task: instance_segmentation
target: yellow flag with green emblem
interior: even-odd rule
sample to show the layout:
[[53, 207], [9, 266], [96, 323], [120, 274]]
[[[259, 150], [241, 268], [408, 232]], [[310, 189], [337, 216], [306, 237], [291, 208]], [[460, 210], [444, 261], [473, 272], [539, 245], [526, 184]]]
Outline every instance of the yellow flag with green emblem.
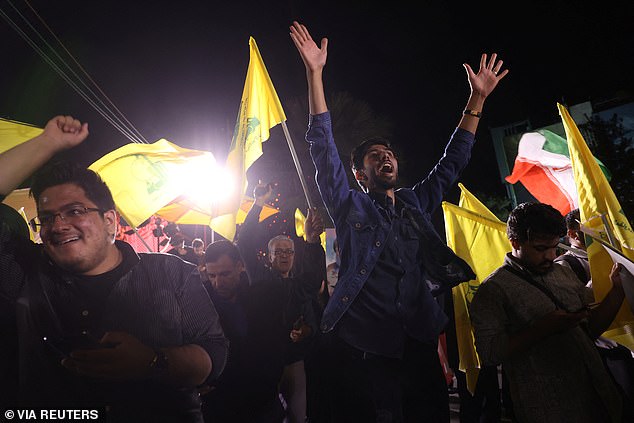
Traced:
[[[630, 260], [634, 260], [634, 232], [621, 206], [608, 181], [595, 160], [584, 139], [567, 109], [563, 105], [557, 104], [566, 133], [571, 162], [576, 186], [578, 191], [580, 215], [583, 227], [587, 228], [609, 243], [608, 232], [612, 234], [616, 243], [615, 248], [619, 250]], [[609, 279], [609, 275], [613, 262], [606, 250], [597, 242], [593, 242], [588, 236], [587, 250], [590, 267], [595, 300], [600, 301], [604, 298], [611, 288], [612, 284]], [[602, 335], [634, 350], [634, 315], [626, 299], [609, 329]], [[607, 229], [603, 222], [607, 223]]]
[[457, 255], [468, 263], [476, 274], [476, 279], [461, 284], [453, 288], [452, 292], [453, 296], [456, 332], [459, 356], [459, 370], [465, 373], [466, 377], [468, 390], [474, 394], [480, 367], [480, 361], [475, 347], [473, 330], [469, 313], [469, 306], [480, 283], [496, 269], [503, 264], [504, 256], [512, 250], [506, 234], [506, 224], [502, 222], [483, 204], [460, 183], [461, 193], [459, 207], [444, 201], [442, 205], [444, 216], [447, 244]]
[[250, 51], [250, 60], [236, 124], [230, 149], [226, 162], [225, 169], [232, 174], [238, 189], [211, 223], [211, 228], [227, 239], [233, 240], [236, 228], [236, 216], [248, 183], [246, 176], [246, 171], [262, 154], [262, 143], [269, 138], [271, 128], [287, 119], [254, 39], [250, 37], [249, 41]]
[[183, 148], [164, 139], [151, 144], [131, 143], [123, 146], [105, 155], [88, 167], [98, 173], [111, 190], [117, 209], [129, 225], [137, 227], [155, 213], [159, 213], [162, 208], [177, 200], [187, 201], [185, 205], [181, 207], [192, 213], [197, 211], [207, 217], [205, 223], [208, 223], [213, 211], [212, 198], [205, 198], [195, 201], [183, 197], [185, 190], [196, 178], [201, 177], [201, 170], [214, 168], [216, 163], [212, 154], [208, 152]]

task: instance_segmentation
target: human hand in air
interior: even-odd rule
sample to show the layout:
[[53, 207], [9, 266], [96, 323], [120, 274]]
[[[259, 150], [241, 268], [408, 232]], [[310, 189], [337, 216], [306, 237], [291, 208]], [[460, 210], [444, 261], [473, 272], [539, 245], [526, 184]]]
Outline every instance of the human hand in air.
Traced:
[[304, 228], [306, 236], [306, 241], [310, 243], [317, 243], [321, 241], [320, 236], [324, 231], [324, 224], [323, 220], [318, 212], [316, 207], [311, 207], [313, 208], [309, 208], [307, 216], [304, 223]]
[[48, 121], [41, 136], [49, 139], [52, 143], [56, 144], [57, 149], [62, 150], [74, 147], [84, 141], [88, 135], [88, 123], [82, 123], [71, 116], [60, 116], [55, 117]]
[[257, 185], [254, 189], [255, 204], [260, 206], [264, 206], [268, 202], [269, 202], [272, 197], [273, 191], [272, 185], [270, 183], [266, 184], [261, 181], [259, 181]]
[[610, 273], [609, 277], [614, 287], [618, 289], [623, 289], [621, 271], [624, 270], [624, 269], [622, 265], [618, 263], [614, 263]]
[[312, 72], [317, 72], [322, 70], [325, 66], [327, 58], [327, 52], [328, 38], [322, 38], [319, 46], [317, 45], [304, 25], [294, 21], [292, 26], [290, 28], [290, 35], [306, 67], [307, 71]]
[[504, 78], [508, 74], [509, 70], [508, 69], [502, 70], [503, 61], [497, 59], [497, 53], [493, 53], [488, 61], [486, 53], [481, 56], [479, 71], [476, 74], [468, 63], [463, 64], [467, 73], [469, 85], [470, 85], [472, 94], [478, 95], [484, 99], [495, 89], [500, 80]]

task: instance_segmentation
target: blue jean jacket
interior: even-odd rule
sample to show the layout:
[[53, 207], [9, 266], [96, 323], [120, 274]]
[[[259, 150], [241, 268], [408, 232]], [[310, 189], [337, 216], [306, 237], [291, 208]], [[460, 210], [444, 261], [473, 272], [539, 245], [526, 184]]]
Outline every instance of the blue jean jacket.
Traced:
[[[362, 191], [350, 188], [347, 177], [333, 138], [330, 113], [326, 112], [318, 115], [311, 115], [306, 139], [310, 145], [310, 151], [316, 170], [316, 179], [322, 198], [335, 225], [341, 256], [341, 263], [337, 285], [324, 311], [320, 329], [325, 332], [331, 331], [346, 312], [361, 290], [377, 262], [389, 233], [390, 225], [379, 213], [370, 197]], [[430, 214], [441, 204], [444, 194], [456, 181], [469, 159], [475, 135], [458, 127], [450, 139], [443, 156], [427, 177], [411, 188], [396, 189], [395, 196], [409, 208], [421, 229], [428, 235], [427, 243], [422, 248], [446, 247], [431, 223]], [[409, 310], [422, 325], [415, 330], [415, 337], [423, 341], [432, 340], [444, 329], [448, 319], [428, 289], [424, 289], [419, 300], [411, 303], [418, 305]]]

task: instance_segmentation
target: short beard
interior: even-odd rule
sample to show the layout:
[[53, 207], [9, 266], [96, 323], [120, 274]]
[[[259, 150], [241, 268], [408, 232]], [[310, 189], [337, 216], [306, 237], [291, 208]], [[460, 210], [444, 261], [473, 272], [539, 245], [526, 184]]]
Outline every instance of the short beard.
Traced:
[[392, 189], [394, 189], [396, 185], [396, 178], [392, 181], [385, 181], [380, 179], [375, 181], [375, 188], [386, 191]]

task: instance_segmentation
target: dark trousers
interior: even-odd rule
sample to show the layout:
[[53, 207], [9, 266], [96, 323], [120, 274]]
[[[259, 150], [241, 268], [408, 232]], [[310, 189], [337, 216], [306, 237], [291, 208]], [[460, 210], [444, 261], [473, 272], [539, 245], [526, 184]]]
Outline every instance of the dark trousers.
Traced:
[[397, 359], [368, 354], [353, 348], [338, 338], [334, 343], [339, 359], [335, 384], [332, 388], [334, 411], [333, 422], [378, 422], [382, 423], [419, 422], [450, 422], [448, 389], [437, 352], [437, 343], [423, 343], [408, 337], [405, 346], [405, 351], [402, 359]]
[[479, 372], [474, 394], [473, 396], [468, 390], [465, 372], [460, 371], [456, 372], [456, 376], [460, 401], [459, 419], [461, 423], [497, 423], [501, 421], [501, 390], [498, 378], [498, 370], [496, 366], [483, 366]]

